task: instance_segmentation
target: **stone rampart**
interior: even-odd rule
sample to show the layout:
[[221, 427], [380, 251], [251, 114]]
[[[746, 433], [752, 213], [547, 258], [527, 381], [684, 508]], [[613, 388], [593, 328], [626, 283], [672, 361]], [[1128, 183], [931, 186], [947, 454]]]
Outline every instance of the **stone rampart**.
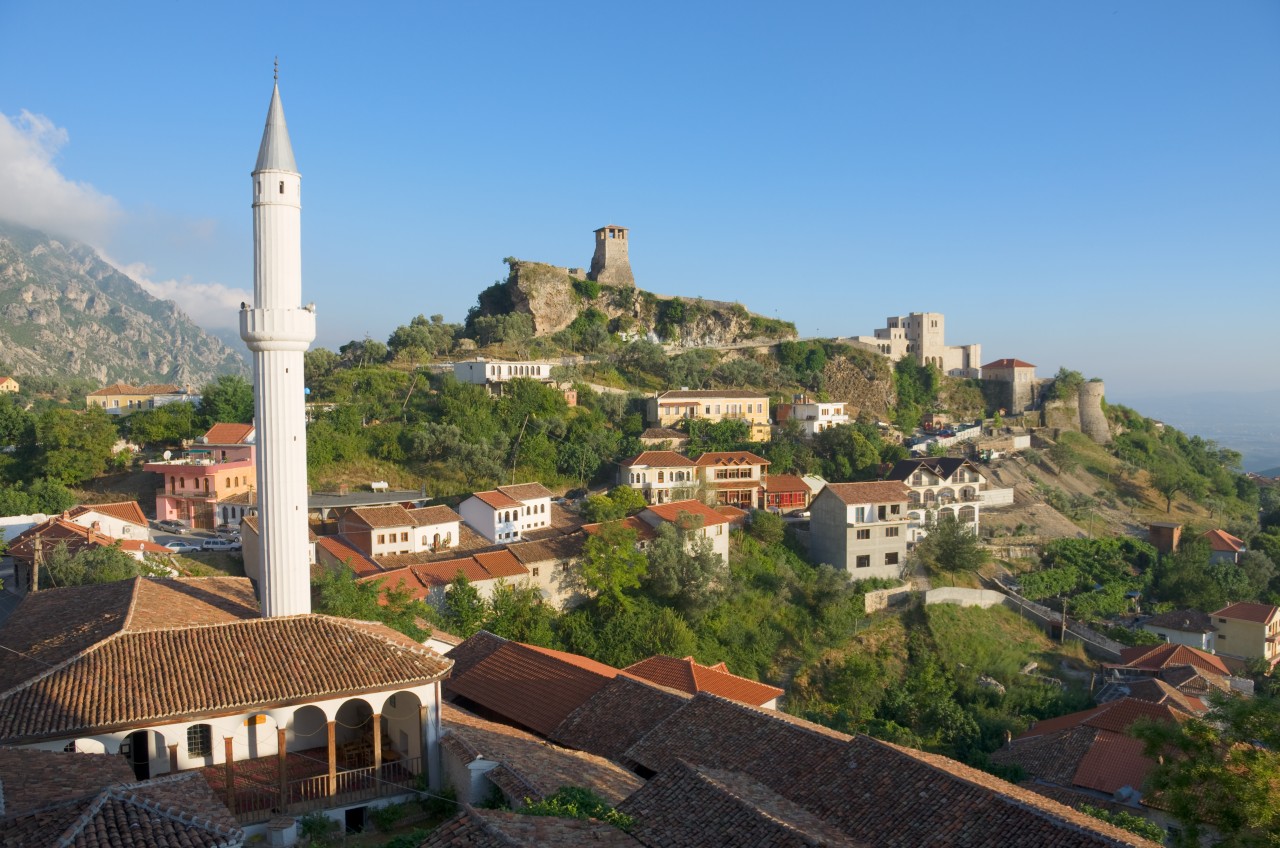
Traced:
[[1110, 431], [1102, 405], [1105, 393], [1105, 384], [1099, 380], [1084, 383], [1079, 389], [1079, 414], [1082, 432], [1091, 439], [1100, 444], [1108, 444], [1111, 439]]
[[864, 608], [868, 614], [907, 602], [912, 591], [910, 585], [905, 585], [898, 587], [867, 592], [864, 597]]

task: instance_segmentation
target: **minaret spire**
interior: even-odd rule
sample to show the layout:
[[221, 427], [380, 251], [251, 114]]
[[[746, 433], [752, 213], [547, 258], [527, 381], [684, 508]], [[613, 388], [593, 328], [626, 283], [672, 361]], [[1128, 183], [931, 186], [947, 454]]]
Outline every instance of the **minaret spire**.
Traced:
[[260, 592], [263, 614], [268, 617], [310, 613], [303, 355], [316, 335], [313, 307], [301, 307], [300, 181], [279, 95], [277, 63], [273, 91], [257, 162], [252, 174], [254, 241], [254, 303], [240, 311], [240, 334], [253, 354], [258, 493]]

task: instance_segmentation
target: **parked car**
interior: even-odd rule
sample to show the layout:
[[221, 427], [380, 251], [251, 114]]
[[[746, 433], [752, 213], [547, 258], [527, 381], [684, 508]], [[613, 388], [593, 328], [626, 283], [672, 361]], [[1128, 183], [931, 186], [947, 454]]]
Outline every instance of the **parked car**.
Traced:
[[183, 554], [200, 552], [201, 548], [194, 544], [183, 541], [176, 541], [165, 545], [166, 548], [173, 553]]
[[188, 532], [189, 528], [181, 522], [176, 520], [162, 520], [155, 523], [157, 528], [169, 532], [180, 534], [184, 534]]
[[204, 551], [238, 551], [242, 549], [242, 545], [239, 540], [214, 538], [205, 540], [201, 546]]

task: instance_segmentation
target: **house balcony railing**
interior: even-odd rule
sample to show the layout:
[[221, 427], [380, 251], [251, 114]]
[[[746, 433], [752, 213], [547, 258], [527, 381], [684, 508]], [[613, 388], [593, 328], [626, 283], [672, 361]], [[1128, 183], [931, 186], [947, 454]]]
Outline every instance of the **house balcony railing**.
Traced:
[[181, 498], [191, 500], [209, 501], [210, 502], [217, 500], [219, 494], [213, 491], [208, 492], [192, 490], [185, 490], [171, 491], [166, 488], [158, 488], [155, 493], [159, 496], [163, 496], [169, 498]]
[[240, 824], [251, 824], [265, 821], [277, 815], [299, 816], [320, 810], [358, 804], [379, 798], [401, 795], [415, 788], [422, 765], [420, 757], [385, 763], [380, 766], [339, 770], [330, 782], [329, 774], [319, 774], [289, 781], [286, 785], [286, 797], [282, 804], [280, 787], [277, 783], [249, 778], [242, 780], [238, 774], [232, 811]]

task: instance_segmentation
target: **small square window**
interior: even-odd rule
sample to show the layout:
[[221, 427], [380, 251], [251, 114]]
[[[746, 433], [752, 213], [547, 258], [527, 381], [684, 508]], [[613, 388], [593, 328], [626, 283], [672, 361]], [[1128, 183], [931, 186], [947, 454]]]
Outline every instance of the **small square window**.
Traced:
[[860, 529], [856, 531], [856, 538], [859, 540], [870, 540], [870, 529]]
[[540, 567], [534, 567], [531, 569], [531, 573], [534, 578], [540, 577]]
[[211, 726], [206, 724], [200, 724], [189, 727], [187, 731], [187, 753], [189, 757], [206, 757], [212, 753], [212, 743]]
[[855, 564], [857, 568], [865, 568], [870, 567], [870, 555], [861, 555], [856, 557]]

